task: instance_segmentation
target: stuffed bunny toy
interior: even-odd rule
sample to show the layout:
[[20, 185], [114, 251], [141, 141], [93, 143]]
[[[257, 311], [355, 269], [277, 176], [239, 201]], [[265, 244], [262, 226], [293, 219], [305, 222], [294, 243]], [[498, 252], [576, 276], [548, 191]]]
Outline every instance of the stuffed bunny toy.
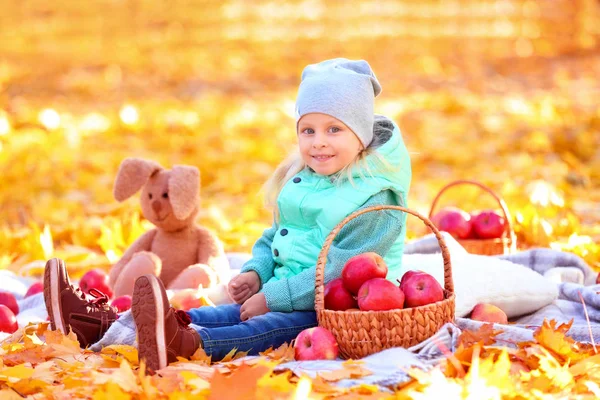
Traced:
[[115, 296], [132, 295], [135, 280], [142, 275], [150, 273], [159, 277], [167, 289], [197, 288], [201, 285], [205, 288], [224, 282], [229, 272], [229, 265], [221, 243], [215, 235], [208, 230], [195, 224], [195, 219], [199, 211], [200, 173], [196, 167], [183, 165], [175, 166], [170, 170], [165, 169], [155, 162], [136, 158], [127, 158], [121, 164], [114, 184], [114, 196], [117, 201], [121, 202], [129, 198], [141, 189], [141, 208], [144, 217], [157, 227], [141, 235], [125, 252], [121, 259], [112, 267], [109, 277]]

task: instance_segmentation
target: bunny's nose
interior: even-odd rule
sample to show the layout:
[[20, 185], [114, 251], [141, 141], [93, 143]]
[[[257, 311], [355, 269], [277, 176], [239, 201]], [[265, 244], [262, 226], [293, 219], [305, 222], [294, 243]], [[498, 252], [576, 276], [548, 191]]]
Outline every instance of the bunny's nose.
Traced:
[[156, 214], [159, 214], [162, 208], [161, 203], [159, 201], [156, 201], [152, 202], [152, 208]]

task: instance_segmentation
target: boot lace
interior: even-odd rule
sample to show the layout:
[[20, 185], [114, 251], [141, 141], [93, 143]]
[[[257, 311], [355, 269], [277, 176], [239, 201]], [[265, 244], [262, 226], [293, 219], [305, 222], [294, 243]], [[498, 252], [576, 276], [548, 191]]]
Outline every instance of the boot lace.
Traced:
[[99, 290], [94, 288], [90, 289], [89, 294], [95, 298], [91, 300], [90, 303], [94, 305], [101, 306], [107, 304], [109, 299], [108, 296]]
[[88, 294], [94, 298], [89, 300], [84, 292], [79, 288], [75, 288], [72, 284], [71, 286], [72, 290], [78, 297], [86, 302], [93, 308], [100, 309], [104, 309], [108, 308], [108, 303], [109, 299], [108, 296], [99, 290], [94, 288], [90, 289]]
[[174, 308], [174, 313], [179, 325], [182, 326], [187, 326], [191, 323], [191, 319], [189, 315], [186, 311], [182, 310], [175, 310]]

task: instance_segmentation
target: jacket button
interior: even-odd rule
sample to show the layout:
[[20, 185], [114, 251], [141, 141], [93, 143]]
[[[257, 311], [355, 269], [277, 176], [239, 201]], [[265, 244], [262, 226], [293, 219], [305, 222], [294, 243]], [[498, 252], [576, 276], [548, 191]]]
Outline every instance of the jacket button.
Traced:
[[295, 177], [293, 180], [294, 183], [297, 183], [301, 182], [301, 178], [299, 177]]
[[280, 232], [281, 236], [286, 236], [288, 234], [288, 230], [286, 229], [282, 229]]
[[276, 249], [274, 249], [274, 252], [273, 252], [276, 257], [280, 256], [279, 255], [279, 251]]

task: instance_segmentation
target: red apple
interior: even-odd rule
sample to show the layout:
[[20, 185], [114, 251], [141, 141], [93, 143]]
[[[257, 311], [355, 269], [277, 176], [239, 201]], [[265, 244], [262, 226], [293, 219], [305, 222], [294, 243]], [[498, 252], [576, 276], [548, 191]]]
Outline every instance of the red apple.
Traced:
[[470, 216], [467, 212], [455, 207], [446, 207], [434, 215], [431, 220], [440, 231], [445, 231], [447, 232], [456, 238], [461, 239], [465, 239], [470, 237], [472, 229]]
[[295, 360], [332, 360], [337, 358], [339, 350], [336, 340], [332, 333], [328, 330], [322, 327], [314, 327], [301, 331], [298, 335], [295, 341]]
[[11, 310], [11, 309], [6, 306], [2, 304], [0, 307], [0, 332], [10, 333], [14, 333], [18, 328], [18, 324], [15, 315]]
[[370, 279], [379, 278], [385, 278], [388, 272], [388, 268], [384, 260], [379, 254], [372, 252], [369, 252], [360, 254], [349, 259], [345, 264], [342, 271], [342, 276], [343, 284], [347, 290], [354, 295], [356, 295], [363, 284]]
[[113, 293], [109, 285], [109, 277], [103, 270], [99, 269], [92, 269], [84, 274], [79, 282], [79, 286], [84, 293], [88, 294], [91, 289], [96, 289], [105, 294], [112, 299]]
[[440, 221], [441, 219], [447, 215], [447, 214], [456, 212], [458, 209], [455, 207], [444, 207], [430, 217], [431, 222], [438, 227], [439, 227]]
[[35, 294], [43, 292], [44, 287], [43, 282], [40, 281], [36, 281], [30, 286], [25, 295], [25, 298]]
[[337, 278], [328, 283], [325, 287], [324, 292], [325, 309], [338, 310], [345, 310], [358, 307], [357, 301], [352, 295], [344, 286], [341, 278]]
[[425, 273], [424, 271], [418, 270], [410, 270], [405, 273], [402, 276], [401, 280], [398, 281], [400, 289], [402, 289], [403, 285], [411, 276], [423, 273]]
[[444, 292], [442, 287], [434, 277], [426, 273], [419, 274], [414, 274], [405, 281], [402, 287], [405, 297], [405, 307], [416, 307], [437, 302], [444, 299]]
[[19, 313], [19, 307], [17, 302], [13, 294], [9, 292], [1, 291], [0, 292], [0, 305], [4, 305], [7, 307], [16, 315]]
[[484, 239], [501, 238], [505, 230], [505, 224], [506, 222], [503, 216], [493, 210], [485, 210], [480, 212], [472, 214], [471, 219], [474, 234], [479, 238]]
[[132, 297], [129, 295], [123, 295], [121, 296], [116, 298], [111, 302], [111, 306], [116, 307], [119, 313], [123, 312], [130, 309], [132, 304]]
[[484, 322], [504, 324], [508, 323], [507, 315], [503, 310], [496, 306], [491, 304], [483, 303], [478, 303], [473, 309], [471, 313], [471, 319]]
[[403, 291], [397, 287], [394, 283], [383, 278], [374, 278], [364, 283], [361, 287], [358, 294], [358, 302], [360, 310], [365, 311], [380, 311], [403, 308], [405, 297]]

